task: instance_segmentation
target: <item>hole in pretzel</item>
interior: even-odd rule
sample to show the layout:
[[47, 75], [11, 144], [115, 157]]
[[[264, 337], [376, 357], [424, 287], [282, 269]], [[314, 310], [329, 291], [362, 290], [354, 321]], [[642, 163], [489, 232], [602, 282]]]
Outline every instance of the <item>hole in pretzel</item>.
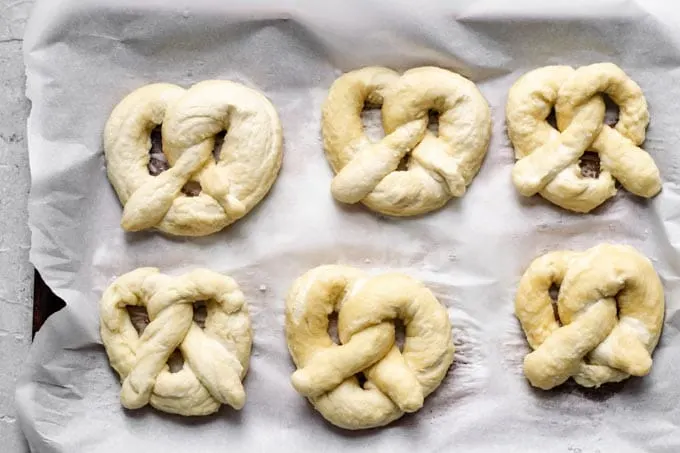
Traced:
[[170, 373], [175, 373], [180, 372], [184, 365], [184, 359], [182, 354], [179, 349], [175, 349], [169, 357], [167, 362], [169, 369]]
[[439, 136], [439, 123], [440, 113], [435, 110], [429, 110], [428, 113], [428, 127], [427, 125], [428, 130], [436, 136]]
[[579, 161], [579, 165], [581, 170], [581, 174], [585, 177], [592, 178], [598, 178], [601, 170], [600, 159], [599, 154], [595, 152], [586, 151], [582, 156]]
[[332, 312], [328, 317], [328, 334], [334, 343], [340, 345], [341, 343], [339, 339], [337, 323], [338, 323], [338, 316], [337, 312]]
[[199, 182], [197, 181], [190, 180], [182, 187], [181, 192], [189, 197], [193, 197], [198, 196], [201, 192], [202, 188]]
[[216, 134], [214, 138], [215, 142], [213, 150], [213, 156], [215, 161], [219, 163], [221, 151], [223, 146], [227, 131], [224, 130]]
[[149, 151], [149, 160], [147, 167], [150, 175], [156, 176], [169, 169], [170, 166], [163, 152], [161, 128], [160, 124], [152, 130], [150, 135], [151, 143], [151, 147]]
[[193, 321], [202, 329], [204, 330], [207, 316], [207, 301], [198, 301], [193, 304]]
[[130, 320], [138, 335], [141, 335], [146, 327], [150, 321], [146, 308], [142, 306], [125, 306], [128, 313]]
[[619, 117], [619, 107], [607, 94], [601, 93], [604, 100], [606, 109], [604, 123], [609, 126], [613, 127], [617, 124]]
[[558, 311], [557, 302], [559, 294], [560, 287], [554, 283], [550, 287], [548, 292], [551, 299], [551, 303], [555, 319], [556, 319], [560, 326], [562, 326], [562, 323], [560, 319]]
[[358, 373], [354, 376], [357, 378], [359, 386], [362, 388], [364, 388], [364, 386], [367, 381], [366, 377], [362, 372]]
[[400, 161], [397, 167], [396, 171], [407, 171], [408, 169], [408, 165], [410, 154], [411, 153], [407, 153]]
[[557, 130], [556, 115], [555, 109], [553, 105], [548, 115], [545, 119], [548, 124], [552, 127]]
[[405, 326], [401, 319], [394, 319], [395, 331], [395, 341], [400, 351], [403, 351], [404, 341], [405, 341], [406, 333]]
[[385, 137], [385, 133], [382, 124], [380, 105], [371, 102], [367, 100], [364, 105], [361, 115], [361, 119], [366, 137], [372, 142], [378, 142]]

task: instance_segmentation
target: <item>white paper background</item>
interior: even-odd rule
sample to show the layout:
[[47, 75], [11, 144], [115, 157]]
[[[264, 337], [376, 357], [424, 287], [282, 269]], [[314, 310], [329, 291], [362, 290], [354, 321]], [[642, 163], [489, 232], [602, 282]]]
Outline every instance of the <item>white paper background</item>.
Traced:
[[[33, 239], [31, 258], [51, 288], [69, 304], [38, 333], [16, 394], [20, 420], [33, 451], [41, 453], [211, 451], [346, 451], [589, 452], [677, 452], [680, 447], [680, 344], [679, 289], [680, 143], [680, 12], [653, 2], [614, 1], [510, 2], [501, 0], [481, 2], [321, 1], [209, 1], [38, 0], [25, 40], [28, 92], [33, 105], [28, 127], [32, 185], [30, 208]], [[209, 78], [231, 79], [261, 90], [273, 101], [283, 122], [285, 138], [284, 167], [269, 196], [252, 213], [220, 234], [198, 239], [172, 239], [156, 233], [124, 234], [119, 227], [121, 207], [105, 176], [101, 136], [109, 111], [131, 90], [149, 82], [174, 82], [185, 86]], [[345, 263], [378, 272], [397, 269], [422, 279], [447, 307], [454, 327], [456, 361], [440, 389], [428, 398], [423, 409], [385, 428], [356, 434], [329, 426], [288, 383], [293, 369], [285, 344], [283, 306], [288, 287], [299, 274], [322, 263]], [[375, 63], [401, 69], [426, 64], [447, 67], [475, 80], [493, 109], [493, 136], [484, 166], [463, 199], [453, 201], [437, 213], [414, 219], [387, 219], [361, 208], [335, 204], [328, 190], [332, 174], [324, 158], [320, 137], [320, 108], [330, 83], [342, 72]], [[118, 400], [119, 384], [99, 341], [97, 304], [102, 291], [115, 277], [140, 266], [152, 265], [172, 274], [203, 266], [231, 275], [238, 280], [250, 304], [255, 334], [251, 369], [245, 383], [249, 401], [240, 413], [224, 407], [216, 416], [194, 419], [168, 416], [153, 410], [123, 411]], [[584, 64], [610, 60], [620, 65], [643, 87], [653, 118], [645, 146], [659, 164], [664, 182], [662, 194], [648, 203], [623, 192], [591, 215], [572, 215], [538, 198], [522, 199], [509, 181], [513, 155], [505, 133], [504, 106], [508, 88], [525, 71], [548, 64]], [[604, 241], [630, 243], [652, 258], [666, 287], [667, 321], [650, 376], [588, 392], [570, 384], [549, 393], [531, 389], [520, 372], [527, 345], [513, 314], [513, 296], [519, 277], [534, 257], [551, 249], [583, 249]]]

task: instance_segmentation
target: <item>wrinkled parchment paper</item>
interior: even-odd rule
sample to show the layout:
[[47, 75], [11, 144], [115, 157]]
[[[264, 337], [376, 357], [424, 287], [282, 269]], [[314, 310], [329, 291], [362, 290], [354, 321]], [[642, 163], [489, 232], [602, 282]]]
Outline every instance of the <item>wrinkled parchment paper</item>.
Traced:
[[[680, 30], [680, 7], [672, 10], [672, 2], [584, 1], [541, 2], [537, 1], [424, 2], [392, 1], [232, 1], [38, 0], [25, 40], [29, 96], [33, 104], [28, 129], [32, 183], [30, 218], [33, 240], [31, 258], [51, 288], [67, 302], [67, 307], [49, 320], [37, 336], [17, 390], [17, 404], [23, 429], [34, 452], [92, 452], [275, 451], [676, 452], [680, 449], [680, 316], [680, 188]], [[132, 90], [146, 83], [163, 81], [185, 85], [212, 78], [232, 79], [265, 92], [282, 118], [285, 136], [284, 165], [270, 195], [248, 216], [221, 233], [198, 239], [169, 238], [154, 232], [125, 234], [119, 226], [121, 207], [106, 177], [101, 138], [104, 124], [113, 106]], [[375, 272], [402, 271], [423, 280], [447, 308], [455, 330], [456, 360], [442, 386], [428, 398], [422, 410], [384, 428], [354, 434], [331, 427], [288, 383], [293, 369], [284, 340], [284, 297], [294, 278], [323, 263], [345, 263]], [[450, 68], [476, 81], [493, 111], [493, 136], [485, 163], [466, 195], [438, 212], [418, 218], [392, 219], [334, 202], [328, 190], [332, 174], [321, 149], [320, 109], [329, 85], [340, 73], [374, 63], [401, 70], [425, 64]], [[141, 266], [155, 266], [171, 274], [202, 266], [232, 275], [240, 284], [250, 305], [254, 327], [254, 348], [246, 386], [248, 401], [240, 413], [227, 408], [207, 418], [178, 418], [147, 409], [131, 412], [120, 408], [118, 378], [110, 368], [98, 334], [98, 301], [103, 290], [117, 276]], [[573, 215], [538, 198], [522, 199], [511, 185], [512, 151], [505, 132], [504, 108], [508, 87], [525, 71], [548, 64], [580, 65], [609, 60], [624, 68], [644, 89], [652, 117], [645, 146], [661, 168], [663, 193], [649, 202], [623, 192], [591, 215]], [[528, 349], [513, 311], [513, 296], [519, 278], [533, 258], [548, 251], [567, 248], [584, 249], [604, 241], [632, 244], [653, 260], [666, 288], [667, 316], [651, 375], [591, 392], [569, 384], [550, 392], [532, 390], [521, 373], [521, 362]]]

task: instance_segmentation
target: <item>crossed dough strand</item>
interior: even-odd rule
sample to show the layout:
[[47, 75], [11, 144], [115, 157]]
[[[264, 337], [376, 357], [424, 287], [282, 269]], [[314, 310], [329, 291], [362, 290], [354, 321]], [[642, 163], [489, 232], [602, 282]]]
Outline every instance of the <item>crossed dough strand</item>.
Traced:
[[[327, 265], [310, 270], [294, 282], [286, 301], [286, 336], [290, 353], [298, 369], [291, 378], [296, 390], [307, 398], [326, 419], [337, 426], [348, 429], [363, 429], [386, 425], [408, 412], [414, 412], [421, 408], [426, 397], [439, 386], [453, 360], [454, 349], [449, 318], [446, 310], [423, 284], [405, 275], [392, 273], [371, 277], [359, 270], [347, 266]], [[338, 333], [342, 345], [336, 345], [328, 334], [329, 314], [338, 311]], [[405, 339], [401, 352], [395, 342], [395, 324], [391, 321], [398, 318], [404, 321]], [[362, 388], [355, 375], [362, 371], [367, 380]]]
[[[474, 83], [455, 73], [436, 67], [413, 68], [401, 75], [390, 69], [379, 67], [366, 67], [343, 75], [332, 84], [323, 108], [322, 131], [326, 156], [336, 174], [330, 188], [335, 199], [344, 203], [362, 203], [374, 211], [393, 216], [409, 216], [426, 213], [442, 207], [453, 197], [461, 197], [479, 170], [487, 150], [491, 131], [491, 116], [488, 104]], [[378, 143], [372, 143], [364, 133], [361, 116], [365, 103], [382, 106], [382, 121], [386, 136]], [[429, 110], [439, 112], [439, 136], [427, 130]], [[399, 164], [409, 154], [406, 171], [397, 171]]]
[[[558, 206], [577, 212], [589, 212], [616, 194], [615, 179], [627, 190], [641, 197], [650, 198], [661, 190], [659, 171], [650, 155], [638, 146], [644, 141], [649, 118], [646, 100], [640, 87], [617, 66], [610, 63], [599, 63], [574, 69], [568, 66], [550, 66], [537, 69], [522, 76], [510, 89], [506, 109], [508, 135], [514, 147], [517, 160], [512, 172], [513, 183], [522, 196], [531, 196], [537, 193]], [[578, 162], [586, 150], [597, 151], [601, 162], [601, 171], [598, 178], [583, 177]], [[614, 129], [604, 123], [605, 105], [601, 93], [605, 93], [620, 107], [619, 118]], [[554, 105], [558, 130], [545, 121]]]
[[[531, 384], [542, 389], [550, 389], [563, 383], [571, 377], [579, 384], [586, 387], [598, 387], [605, 383], [622, 381], [631, 375], [644, 376], [649, 372], [652, 364], [651, 354], [658, 342], [662, 329], [665, 307], [663, 288], [661, 282], [650, 261], [630, 246], [602, 244], [583, 252], [563, 251], [549, 253], [536, 259], [529, 267], [521, 279], [515, 301], [515, 311], [533, 351], [524, 360], [524, 371]], [[559, 286], [557, 305], [559, 319], [555, 317], [549, 292], [552, 285]]]
[[[247, 372], [252, 342], [251, 323], [244, 297], [233, 279], [205, 269], [198, 269], [182, 276], [174, 277], [161, 274], [154, 268], [139, 268], [120, 277], [106, 289], [100, 302], [100, 333], [111, 364], [122, 380], [121, 404], [128, 409], [136, 409], [149, 404], [159, 410], [187, 416], [206, 415], [217, 411], [223, 403], [240, 410], [245, 402], [245, 392], [241, 382]], [[151, 321], [139, 336], [133, 325], [125, 306], [145, 306]], [[207, 315], [204, 330], [193, 321], [193, 302], [206, 301]], [[176, 373], [171, 373], [167, 364], [169, 357], [178, 347], [185, 360], [182, 369]]]
[[[277, 113], [267, 98], [258, 92], [234, 82], [214, 80], [201, 82], [186, 90], [176, 85], [161, 83], [144, 86], [130, 93], [114, 108], [105, 127], [104, 144], [108, 176], [124, 207], [121, 225], [127, 232], [155, 228], [172, 235], [201, 236], [216, 232], [244, 216], [264, 198], [278, 175], [282, 158], [282, 131]], [[148, 170], [151, 130], [162, 124], [163, 153], [172, 167], [157, 176], [151, 176]], [[214, 136], [223, 130], [228, 130], [217, 161], [213, 160]], [[200, 182], [201, 194], [193, 197], [182, 194], [181, 189], [189, 181]]]

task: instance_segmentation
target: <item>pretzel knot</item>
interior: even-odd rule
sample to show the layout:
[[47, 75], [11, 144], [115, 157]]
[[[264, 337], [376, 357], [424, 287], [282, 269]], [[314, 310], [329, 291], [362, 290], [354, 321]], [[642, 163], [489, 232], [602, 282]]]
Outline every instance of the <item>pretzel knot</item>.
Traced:
[[[252, 341], [250, 320], [244, 297], [233, 279], [211, 271], [200, 269], [178, 277], [172, 277], [161, 274], [155, 268], [140, 268], [118, 278], [104, 293], [100, 303], [101, 336], [111, 364], [122, 380], [121, 401], [123, 406], [129, 409], [136, 409], [149, 404], [162, 411], [184, 415], [205, 415], [217, 411], [222, 403], [237, 409], [242, 408], [245, 402], [245, 393], [241, 382], [247, 371]], [[146, 306], [150, 321], [140, 336], [132, 325], [126, 306]], [[207, 315], [204, 330], [193, 321], [193, 302], [206, 301]], [[180, 371], [171, 373], [167, 364], [169, 357], [178, 348], [182, 354], [185, 363]]]
[[[121, 225], [125, 230], [136, 231], [154, 227], [172, 235], [201, 236], [216, 232], [247, 214], [269, 191], [280, 169], [282, 156], [282, 130], [277, 113], [265, 96], [240, 84], [227, 81], [203, 81], [187, 90], [172, 84], [151, 84], [135, 90], [116, 106], [106, 124], [104, 142], [108, 176], [124, 207]], [[148, 170], [151, 130], [162, 124], [163, 152], [171, 167], [157, 176], [151, 176]], [[199, 183], [202, 191], [196, 196], [183, 195], [181, 190], [190, 181]], [[228, 130], [217, 160], [213, 158], [215, 135]]]
[[[527, 355], [524, 362], [524, 372], [532, 385], [544, 389], [550, 389], [563, 383], [572, 376], [578, 384], [587, 387], [598, 387], [605, 383], [622, 381], [631, 375], [644, 376], [649, 372], [652, 364], [651, 354], [658, 342], [662, 327], [665, 307], [662, 284], [650, 261], [630, 246], [602, 244], [583, 252], [562, 251], [549, 253], [535, 260], [521, 279], [515, 302], [515, 310], [533, 352]], [[553, 309], [549, 292], [552, 285], [559, 286], [556, 314]]]
[[[639, 86], [618, 67], [610, 63], [600, 63], [573, 69], [567, 66], [550, 66], [537, 69], [522, 76], [510, 89], [506, 109], [508, 135], [514, 147], [517, 160], [512, 172], [513, 183], [522, 195], [531, 196], [537, 193], [553, 203], [575, 212], [588, 212], [616, 194], [615, 179], [630, 192], [649, 199], [661, 190], [659, 171], [650, 155], [638, 146], [644, 141], [649, 118], [646, 100]], [[597, 178], [583, 177], [578, 161], [588, 149], [599, 154], [601, 171]], [[604, 123], [605, 105], [601, 92], [606, 94], [620, 107], [619, 118], [614, 129]], [[558, 131], [546, 121], [554, 105]]]
[[[331, 186], [333, 196], [342, 203], [361, 202], [374, 211], [396, 216], [410, 216], [432, 211], [444, 205], [451, 197], [461, 197], [479, 169], [486, 153], [491, 131], [490, 109], [485, 99], [472, 82], [450, 71], [433, 67], [412, 68], [401, 76], [390, 69], [379, 67], [368, 67], [345, 74], [336, 80], [331, 87], [323, 109], [322, 128], [326, 155], [336, 175]], [[367, 104], [382, 105], [382, 121], [386, 136], [377, 143], [372, 143], [365, 135], [360, 114]], [[439, 132], [437, 136], [427, 130], [429, 110], [439, 112]], [[406, 171], [398, 171], [401, 162], [408, 156]]]
[[[386, 425], [407, 412], [413, 412], [422, 407], [424, 398], [439, 386], [453, 360], [454, 349], [449, 318], [446, 310], [426, 287], [416, 280], [401, 274], [386, 274], [372, 278], [354, 268], [328, 265], [316, 268], [303, 275], [294, 284], [286, 301], [286, 333], [289, 350], [298, 370], [292, 375], [292, 383], [296, 390], [306, 397], [327, 420], [340, 427], [348, 429], [362, 429]], [[329, 315], [338, 311], [338, 332], [341, 345], [335, 344], [328, 333]], [[402, 352], [395, 342], [395, 319], [401, 319], [405, 326], [405, 339]], [[363, 386], [357, 381], [357, 373], [362, 373], [367, 380]]]

